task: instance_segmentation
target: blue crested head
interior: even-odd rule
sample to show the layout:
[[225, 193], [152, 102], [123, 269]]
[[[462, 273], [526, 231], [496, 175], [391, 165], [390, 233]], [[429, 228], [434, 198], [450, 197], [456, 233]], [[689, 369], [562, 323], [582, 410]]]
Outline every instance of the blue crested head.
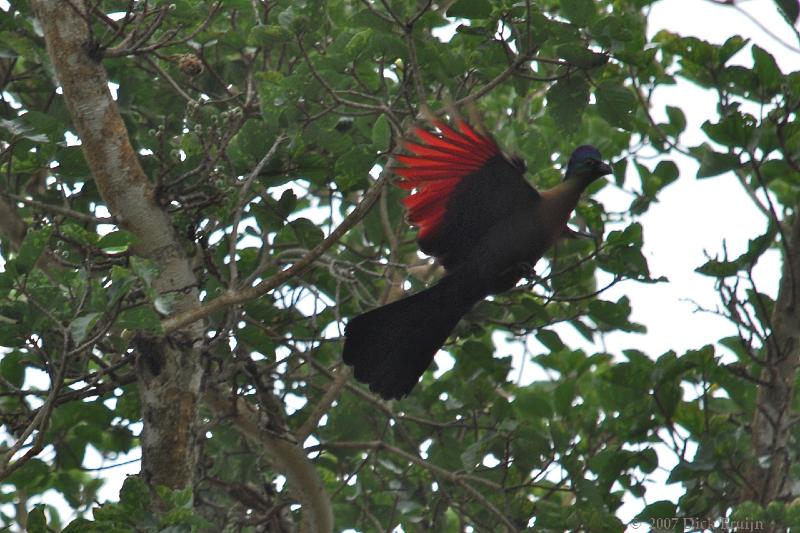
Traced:
[[567, 167], [564, 179], [575, 177], [583, 178], [593, 180], [605, 175], [609, 174], [613, 171], [610, 166], [602, 161], [602, 157], [598, 149], [591, 145], [582, 145], [575, 149], [570, 157]]

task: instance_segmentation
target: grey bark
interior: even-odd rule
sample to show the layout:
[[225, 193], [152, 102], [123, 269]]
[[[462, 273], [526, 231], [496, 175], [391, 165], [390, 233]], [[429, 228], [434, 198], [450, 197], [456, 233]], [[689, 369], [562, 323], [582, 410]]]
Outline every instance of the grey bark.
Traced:
[[751, 425], [753, 450], [757, 461], [745, 473], [745, 484], [741, 497], [742, 501], [754, 501], [764, 505], [777, 500], [788, 500], [792, 495], [791, 467], [797, 456], [790, 441], [792, 427], [795, 422], [792, 407], [794, 401], [798, 366], [800, 362], [800, 317], [797, 312], [800, 301], [800, 216], [797, 208], [788, 238], [783, 244], [783, 267], [777, 300], [771, 318], [771, 333], [767, 340], [767, 358], [761, 374], [761, 380], [767, 384], [759, 388], [754, 416]]
[[[32, 3], [40, 20], [50, 58], [84, 154], [99, 191], [109, 210], [120, 221], [120, 225], [137, 236], [136, 254], [156, 261], [160, 273], [154, 284], [159, 294], [174, 294], [176, 313], [197, 306], [197, 282], [167, 215], [157, 203], [153, 190], [136, 156], [118, 109], [108, 88], [108, 77], [101, 63], [92, 58], [84, 3], [53, 0], [37, 0]], [[203, 338], [202, 324], [195, 321], [169, 337], [137, 344], [148, 348], [138, 355], [147, 363], [137, 365], [144, 426], [142, 437], [142, 474], [150, 486], [164, 485], [173, 489], [192, 486], [197, 455], [197, 413], [202, 373], [199, 346]]]
[[[136, 365], [144, 429], [141, 437], [143, 478], [152, 488], [161, 485], [177, 489], [194, 486], [199, 450], [198, 417], [203, 371], [201, 352], [204, 335], [203, 319], [210, 313], [199, 302], [197, 280], [167, 214], [156, 201], [154, 190], [139, 163], [116, 105], [108, 89], [108, 77], [101, 63], [90, 57], [86, 20], [85, 3], [57, 0], [33, 0], [32, 4], [42, 25], [48, 52], [84, 154], [101, 196], [120, 225], [137, 237], [136, 254], [156, 261], [160, 273], [154, 284], [159, 293], [174, 297], [173, 315], [177, 320], [164, 319], [165, 337], [137, 335], [133, 343], [138, 353]], [[303, 507], [300, 530], [311, 533], [333, 531], [333, 519], [330, 501], [317, 471], [299, 444], [284, 438], [276, 438], [258, 427], [258, 413], [239, 412], [234, 419], [242, 433], [263, 446], [277, 470], [285, 474], [291, 491]], [[359, 207], [321, 247], [291, 269], [256, 287], [242, 290], [229, 300], [218, 301], [215, 310], [260, 296], [304, 269], [367, 211], [385, 182], [383, 177]], [[206, 395], [206, 402], [219, 413], [226, 407], [223, 393], [215, 391]]]

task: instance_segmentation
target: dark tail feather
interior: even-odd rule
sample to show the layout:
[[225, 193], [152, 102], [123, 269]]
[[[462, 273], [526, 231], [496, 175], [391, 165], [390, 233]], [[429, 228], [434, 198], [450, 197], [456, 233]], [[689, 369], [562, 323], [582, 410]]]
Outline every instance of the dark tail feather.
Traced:
[[343, 359], [346, 364], [353, 366], [356, 379], [369, 385], [371, 390], [381, 395], [384, 399], [401, 398], [409, 393], [432, 361], [435, 354], [444, 343], [460, 319], [480, 297], [471, 294], [456, 276], [448, 275], [432, 287], [416, 294], [360, 315], [350, 320], [345, 330], [346, 339], [344, 344]]

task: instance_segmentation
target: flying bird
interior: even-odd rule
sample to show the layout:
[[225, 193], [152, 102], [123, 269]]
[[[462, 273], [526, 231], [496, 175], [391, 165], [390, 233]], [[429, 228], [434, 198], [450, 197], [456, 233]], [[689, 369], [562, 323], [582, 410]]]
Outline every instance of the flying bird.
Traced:
[[354, 367], [354, 376], [385, 399], [402, 398], [410, 392], [463, 315], [486, 296], [508, 291], [532, 271], [534, 265], [560, 236], [575, 236], [566, 224], [584, 189], [595, 180], [613, 171], [603, 160], [597, 148], [586, 144], [575, 149], [569, 160], [563, 181], [551, 189], [539, 192], [524, 179], [525, 165], [519, 158], [506, 156], [491, 136], [477, 131], [458, 118], [454, 128], [440, 121], [432, 121], [438, 132], [415, 128], [416, 140], [402, 143], [409, 154], [393, 156], [400, 165], [392, 170], [400, 179], [396, 185], [413, 192], [404, 199], [410, 222], [418, 227], [418, 249], [438, 260], [447, 273], [434, 285], [418, 293], [359, 315], [349, 321], [345, 329], [344, 362]]

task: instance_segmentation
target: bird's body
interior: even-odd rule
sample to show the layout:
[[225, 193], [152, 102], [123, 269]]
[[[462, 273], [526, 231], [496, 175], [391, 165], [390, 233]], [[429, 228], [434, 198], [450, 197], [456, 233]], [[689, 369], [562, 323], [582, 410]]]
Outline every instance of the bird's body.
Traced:
[[393, 170], [404, 179], [398, 185], [416, 191], [405, 199], [410, 221], [419, 227], [418, 242], [422, 252], [436, 257], [447, 272], [437, 284], [416, 294], [355, 317], [347, 324], [343, 360], [353, 366], [355, 377], [385, 398], [400, 398], [409, 393], [463, 315], [486, 296], [507, 291], [517, 284], [562, 234], [583, 190], [594, 179], [611, 171], [594, 147], [584, 146], [577, 149], [570, 160], [566, 179], [552, 189], [538, 192], [523, 178], [524, 166], [519, 160], [506, 158], [491, 138], [477, 133], [464, 122], [459, 122], [460, 132], [436, 121], [441, 136], [418, 128], [417, 135], [425, 144], [407, 142], [405, 147], [416, 155], [395, 155], [405, 166]]

